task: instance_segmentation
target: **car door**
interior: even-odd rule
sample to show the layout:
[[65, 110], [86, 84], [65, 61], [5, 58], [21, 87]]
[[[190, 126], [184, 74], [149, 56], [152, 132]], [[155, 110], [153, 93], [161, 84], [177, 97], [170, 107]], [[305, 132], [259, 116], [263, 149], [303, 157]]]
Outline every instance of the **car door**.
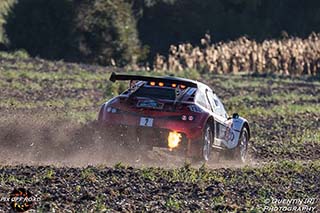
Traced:
[[211, 107], [212, 115], [213, 113], [215, 123], [214, 142], [213, 146], [217, 146], [221, 148], [222, 144], [226, 144], [227, 142], [226, 136], [228, 131], [227, 120], [227, 114], [224, 108], [222, 103], [219, 99], [211, 90], [207, 90], [206, 93], [207, 98], [209, 103]]

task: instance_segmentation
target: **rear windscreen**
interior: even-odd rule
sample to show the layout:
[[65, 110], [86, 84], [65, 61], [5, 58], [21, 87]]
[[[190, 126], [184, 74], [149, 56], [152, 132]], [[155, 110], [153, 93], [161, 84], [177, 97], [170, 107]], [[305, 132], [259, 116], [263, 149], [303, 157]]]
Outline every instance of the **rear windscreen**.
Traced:
[[139, 97], [144, 97], [160, 99], [175, 100], [176, 97], [175, 92], [176, 94], [175, 89], [171, 88], [155, 87], [143, 86], [135, 92], [134, 96]]

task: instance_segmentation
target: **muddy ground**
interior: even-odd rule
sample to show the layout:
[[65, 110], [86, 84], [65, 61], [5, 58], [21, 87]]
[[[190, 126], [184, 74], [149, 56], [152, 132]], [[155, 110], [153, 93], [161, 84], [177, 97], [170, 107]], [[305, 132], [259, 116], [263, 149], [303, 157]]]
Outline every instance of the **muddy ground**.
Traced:
[[[318, 79], [288, 78], [271, 76], [257, 77], [248, 75], [230, 76], [209, 75], [203, 76], [200, 80], [212, 86], [224, 103], [229, 113], [238, 112], [249, 120], [252, 136], [250, 143], [250, 160], [245, 164], [222, 158], [217, 162], [213, 160], [206, 164], [179, 156], [167, 151], [146, 151], [137, 147], [124, 146], [107, 133], [96, 128], [94, 122], [99, 105], [112, 96], [120, 89], [108, 82], [109, 71], [116, 70], [94, 66], [30, 59], [0, 58], [0, 86], [1, 90], [0, 109], [0, 197], [5, 197], [15, 188], [24, 187], [41, 199], [32, 209], [41, 212], [139, 212], [143, 211], [164, 212], [235, 212], [263, 212], [265, 207], [278, 206], [269, 201], [273, 199], [296, 199], [319, 198], [320, 156], [320, 87]], [[9, 202], [0, 202], [0, 212], [6, 212], [10, 210]], [[314, 212], [320, 211], [317, 199], [310, 207], [317, 207]], [[135, 135], [130, 135], [130, 139], [134, 143]]]

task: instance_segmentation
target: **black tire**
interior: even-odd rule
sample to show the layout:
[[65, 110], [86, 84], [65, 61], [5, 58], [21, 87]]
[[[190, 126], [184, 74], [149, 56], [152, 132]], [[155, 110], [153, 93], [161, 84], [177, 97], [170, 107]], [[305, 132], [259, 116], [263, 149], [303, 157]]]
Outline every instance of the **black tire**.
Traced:
[[247, 161], [248, 155], [249, 132], [247, 128], [245, 127], [243, 127], [240, 134], [239, 142], [236, 148], [235, 147], [234, 159], [242, 163], [245, 163]]
[[213, 133], [211, 125], [207, 123], [205, 128], [204, 130], [202, 142], [202, 156], [203, 160], [208, 161], [210, 158], [213, 140]]

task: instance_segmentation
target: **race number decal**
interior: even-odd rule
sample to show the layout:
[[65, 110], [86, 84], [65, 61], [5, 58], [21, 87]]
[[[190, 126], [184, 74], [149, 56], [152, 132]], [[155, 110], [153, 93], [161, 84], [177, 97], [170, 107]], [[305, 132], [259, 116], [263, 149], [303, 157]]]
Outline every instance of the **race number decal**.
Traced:
[[152, 127], [153, 125], [153, 118], [143, 117], [141, 117], [140, 120], [140, 126]]

